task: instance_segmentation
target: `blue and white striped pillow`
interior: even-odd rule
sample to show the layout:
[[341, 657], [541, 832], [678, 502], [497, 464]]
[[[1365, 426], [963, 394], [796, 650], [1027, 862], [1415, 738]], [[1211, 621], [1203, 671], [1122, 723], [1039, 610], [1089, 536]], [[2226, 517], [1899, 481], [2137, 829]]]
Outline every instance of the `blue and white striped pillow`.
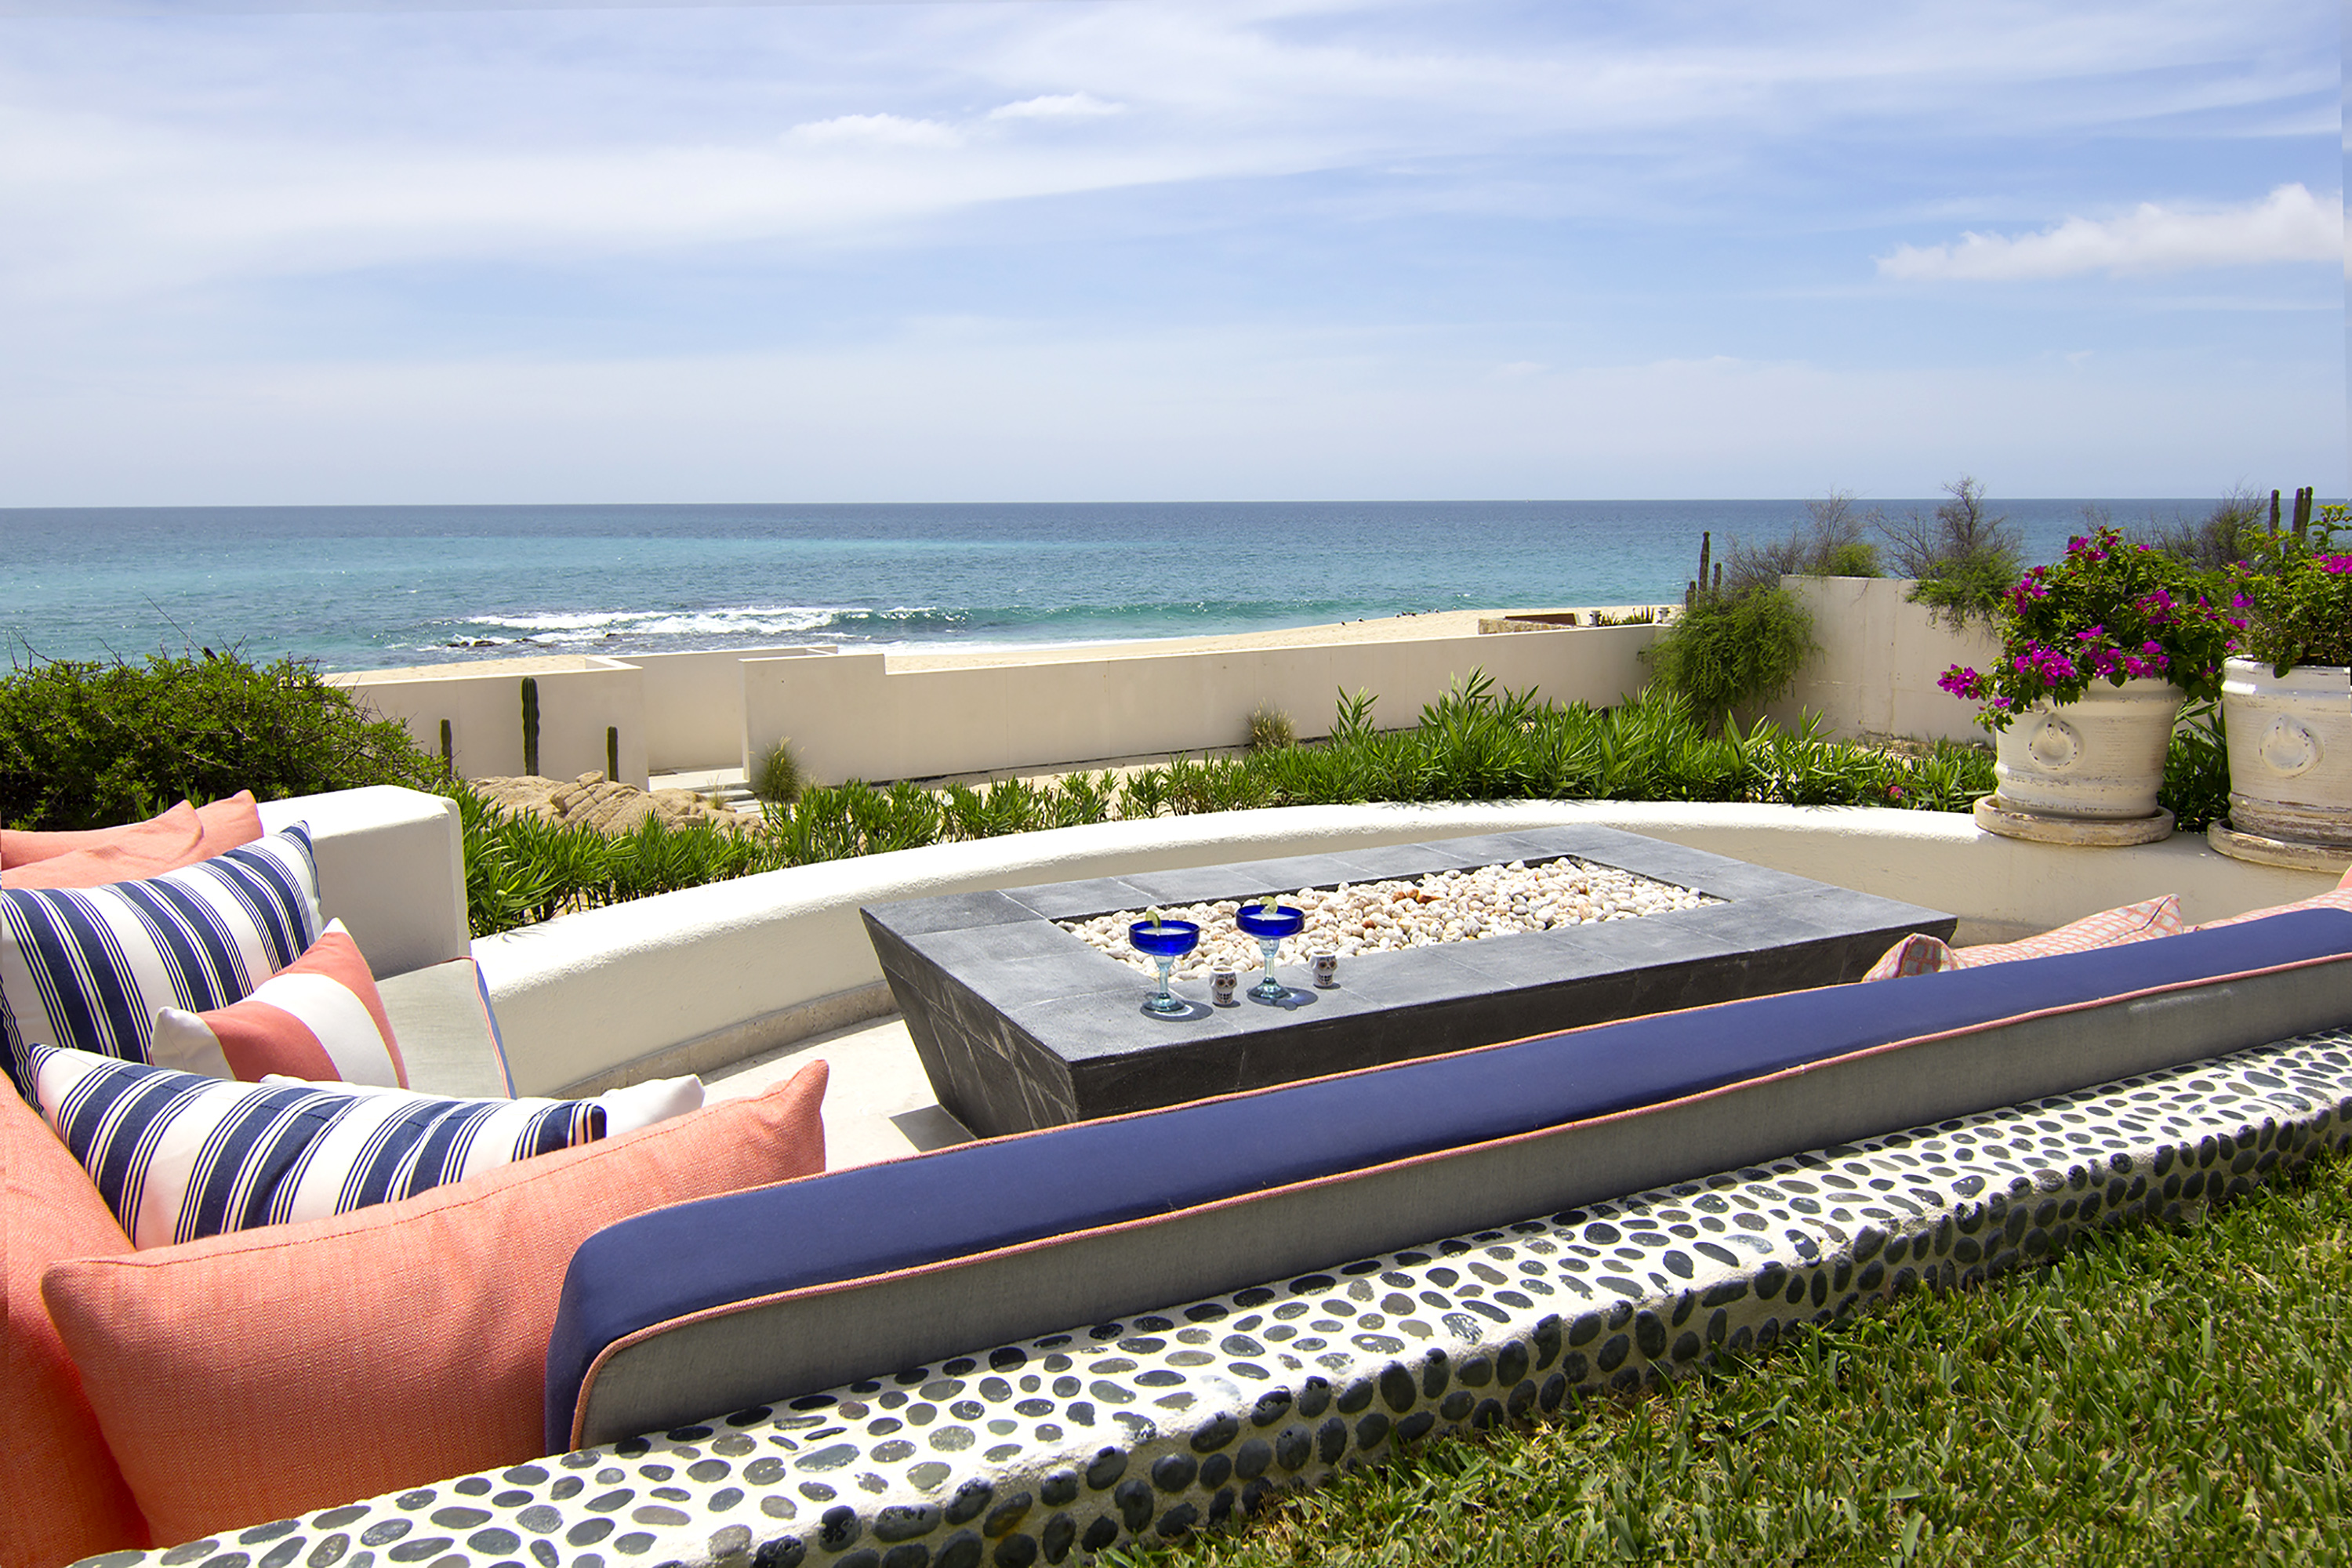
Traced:
[[607, 1129], [606, 1107], [595, 1100], [472, 1100], [300, 1083], [245, 1084], [37, 1044], [28, 1056], [35, 1104], [89, 1174], [137, 1247], [162, 1246], [265, 1225], [324, 1216], [411, 1195], [514, 1161], [603, 1138]]
[[0, 1066], [30, 1100], [26, 1066], [32, 1047], [47, 1044], [144, 1063], [157, 1013], [165, 1006], [200, 1013], [239, 1002], [311, 946], [321, 930], [315, 860], [306, 826], [298, 825], [201, 862], [152, 879], [79, 889], [0, 889]]

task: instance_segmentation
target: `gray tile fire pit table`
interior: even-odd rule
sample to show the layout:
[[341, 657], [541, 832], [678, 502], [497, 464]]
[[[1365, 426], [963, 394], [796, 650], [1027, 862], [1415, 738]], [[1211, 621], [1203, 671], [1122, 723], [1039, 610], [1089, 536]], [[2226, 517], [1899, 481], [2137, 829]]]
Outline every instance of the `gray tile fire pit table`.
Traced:
[[[1606, 827], [1571, 826], [894, 902], [861, 911], [878, 957], [940, 1104], [976, 1134], [995, 1135], [1160, 1106], [1628, 1016], [1854, 980], [1906, 932], [1950, 937], [1955, 917]], [[1286, 945], [1277, 976], [1292, 987], [1287, 1003], [1211, 1006], [1206, 981], [1178, 982], [1186, 1013], [1160, 1017], [1141, 1007], [1151, 982], [1054, 923], [1108, 913], [1391, 879], [1521, 860], [1532, 865], [1565, 857], [1618, 868], [1726, 900], [1685, 910], [1344, 959], [1336, 989], [1312, 989], [1297, 940]]]

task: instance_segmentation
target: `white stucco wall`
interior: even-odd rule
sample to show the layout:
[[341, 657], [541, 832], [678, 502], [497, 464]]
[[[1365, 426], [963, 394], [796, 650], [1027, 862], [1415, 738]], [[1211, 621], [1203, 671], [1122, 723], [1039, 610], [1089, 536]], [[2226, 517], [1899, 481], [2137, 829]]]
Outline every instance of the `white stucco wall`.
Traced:
[[632, 664], [603, 658], [569, 656], [543, 660], [501, 661], [496, 667], [446, 667], [341, 673], [330, 677], [383, 716], [400, 721], [426, 752], [439, 755], [441, 721], [451, 722], [454, 768], [460, 777], [508, 776], [524, 773], [521, 681], [526, 675], [537, 681], [540, 717], [539, 773], [556, 779], [607, 770], [607, 727], [617, 729], [621, 781], [644, 787], [648, 776], [644, 674]]
[[633, 656], [626, 661], [642, 670], [641, 698], [648, 766], [655, 773], [727, 768], [739, 764], [742, 732], [741, 681], [736, 667], [746, 659], [826, 652], [795, 644], [753, 647]]
[[1863, 733], [1977, 742], [1986, 737], [1974, 722], [1976, 707], [1939, 690], [1935, 681], [1954, 664], [1986, 669], [1998, 654], [1998, 640], [1978, 622], [1959, 633], [1936, 622], [1925, 606], [1907, 603], [1905, 596], [1916, 584], [1907, 579], [1786, 577], [1781, 581], [1811, 613], [1817, 651], [1787, 695], [1765, 709], [1767, 718], [1792, 726], [1807, 712], [1819, 715], [1832, 732], [1848, 736]]
[[2332, 887], [2334, 878], [2229, 860], [2191, 835], [2141, 847], [2082, 849], [2024, 843], [1981, 833], [1967, 815], [1769, 805], [1532, 802], [1486, 805], [1298, 807], [1097, 825], [793, 868], [582, 913], [473, 943], [493, 996], [519, 1093], [551, 1093], [655, 1058], [668, 1070], [706, 1070], [861, 1015], [887, 1009], [879, 970], [857, 911], [862, 905], [896, 900], [1571, 823], [1612, 826], [1961, 916], [1963, 942], [2009, 939], [2142, 898], [2178, 892], [2192, 922], [2293, 900]]
[[837, 653], [828, 658], [751, 660], [742, 665], [745, 766], [788, 737], [808, 774], [818, 782], [882, 781], [1234, 746], [1245, 741], [1248, 716], [1261, 706], [1289, 714], [1301, 739], [1327, 734], [1340, 691], [1368, 690], [1378, 698], [1375, 720], [1386, 728], [1406, 724], [1452, 684], [1482, 668], [1499, 689], [1536, 687], [1547, 700], [1612, 704], [1640, 686], [1645, 672], [1638, 656], [1656, 634], [1650, 626], [1155, 654], [1144, 644], [1131, 656], [1054, 657], [950, 668], [907, 668], [883, 653]]
[[[1327, 733], [1339, 692], [1371, 691], [1383, 727], [1403, 726], [1452, 683], [1481, 668], [1502, 689], [1534, 687], [1549, 700], [1612, 704], [1643, 684], [1652, 626], [1233, 648], [1044, 649], [1009, 659], [943, 668], [939, 658], [793, 645], [612, 658], [578, 655], [331, 676], [407, 726], [422, 746], [437, 754], [441, 720], [451, 721], [457, 773], [468, 778], [520, 772], [520, 677], [536, 675], [541, 704], [541, 772], [559, 778], [604, 768], [605, 727], [619, 728], [624, 781], [643, 784], [647, 773], [750, 765], [787, 737], [814, 779], [874, 781], [1048, 766], [1239, 745], [1250, 712], [1263, 706], [1288, 714], [1302, 739]], [[1952, 634], [1904, 599], [1904, 580], [1790, 578], [1786, 583], [1811, 609], [1821, 650], [1769, 716], [1787, 724], [1815, 711], [1833, 731], [1979, 739], [1970, 707], [1938, 691], [1934, 681], [1953, 662], [1986, 664], [1994, 649], [1988, 633]]]

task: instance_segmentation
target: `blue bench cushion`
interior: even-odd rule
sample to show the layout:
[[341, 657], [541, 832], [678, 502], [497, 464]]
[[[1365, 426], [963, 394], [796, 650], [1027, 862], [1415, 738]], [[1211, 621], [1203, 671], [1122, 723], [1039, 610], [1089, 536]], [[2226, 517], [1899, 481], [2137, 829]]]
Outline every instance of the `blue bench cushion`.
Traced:
[[[1119, 1118], [977, 1143], [642, 1215], [593, 1236], [572, 1259], [550, 1348], [546, 1393], [549, 1449], [600, 1441], [970, 1349], [1769, 1157], [2034, 1097], [2352, 1019], [2352, 913], [2326, 910], [2115, 949], [1864, 985], [1829, 987], [1616, 1023]], [[642, 1367], [610, 1420], [589, 1415], [625, 1350], [756, 1309], [804, 1303], [887, 1285], [896, 1296], [842, 1301], [814, 1335], [761, 1328], [760, 1365], [745, 1375], [742, 1346], [721, 1336], [681, 1362]], [[1109, 1252], [1047, 1257], [1067, 1241], [1157, 1228]], [[1661, 1108], [1682, 1108], [1678, 1123], [1627, 1127]], [[953, 1271], [950, 1265], [1010, 1258], [1020, 1267]], [[688, 1401], [653, 1422], [646, 1398]], [[1290, 1213], [1259, 1200], [1312, 1194]], [[1178, 1216], [1197, 1218], [1196, 1235], [1165, 1230]], [[1177, 1275], [1152, 1260], [1183, 1248]], [[1449, 1170], [1475, 1151], [1501, 1154]]]

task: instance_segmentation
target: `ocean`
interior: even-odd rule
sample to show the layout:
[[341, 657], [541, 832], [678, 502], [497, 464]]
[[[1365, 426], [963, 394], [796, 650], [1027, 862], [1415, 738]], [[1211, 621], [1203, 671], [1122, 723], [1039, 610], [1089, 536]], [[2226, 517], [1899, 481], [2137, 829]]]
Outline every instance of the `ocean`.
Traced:
[[[1010, 505], [794, 505], [0, 509], [0, 632], [15, 662], [233, 649], [254, 660], [289, 656], [350, 670], [555, 652], [638, 653], [780, 643], [996, 647], [1224, 634], [1440, 610], [1678, 601], [1705, 533], [1760, 542], [1783, 536], [1806, 514], [1803, 500]], [[2126, 523], [2204, 515], [2210, 500], [1996, 500], [2038, 562], [2058, 554], [2091, 505]], [[1935, 500], [1876, 501], [1896, 515]]]

